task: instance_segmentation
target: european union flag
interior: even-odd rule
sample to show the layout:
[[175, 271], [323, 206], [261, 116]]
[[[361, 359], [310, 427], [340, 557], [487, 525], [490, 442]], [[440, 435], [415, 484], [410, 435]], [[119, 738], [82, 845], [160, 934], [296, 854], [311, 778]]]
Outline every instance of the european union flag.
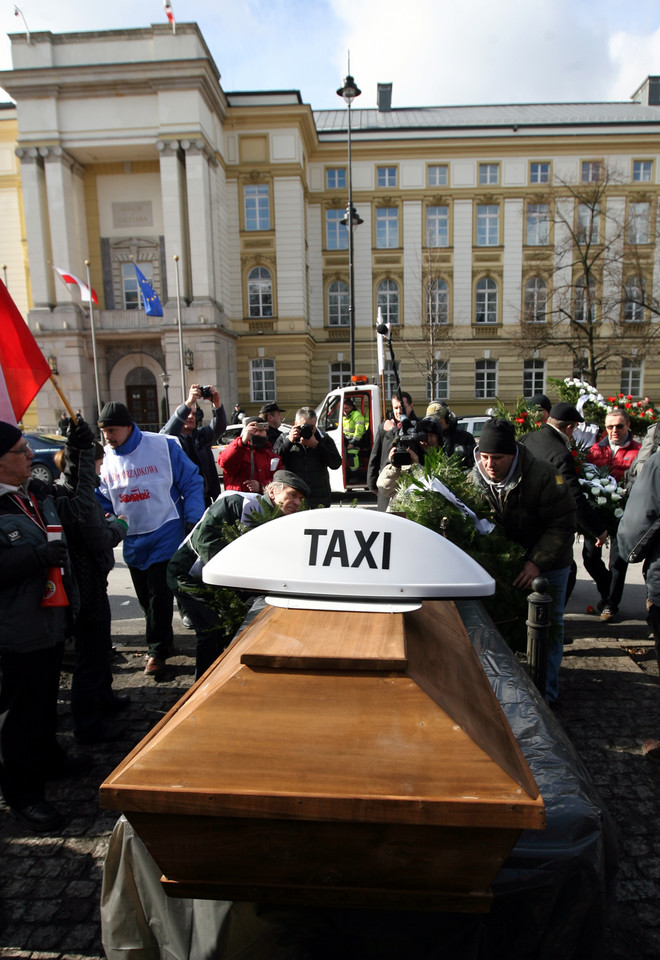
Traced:
[[163, 310], [160, 300], [158, 296], [143, 274], [135, 263], [133, 263], [141, 291], [146, 316], [163, 317]]

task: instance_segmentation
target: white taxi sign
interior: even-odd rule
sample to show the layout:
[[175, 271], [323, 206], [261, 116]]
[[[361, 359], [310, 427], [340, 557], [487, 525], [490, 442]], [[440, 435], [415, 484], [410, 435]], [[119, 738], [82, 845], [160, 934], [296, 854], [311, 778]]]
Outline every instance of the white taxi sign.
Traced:
[[423, 598], [473, 597], [493, 595], [496, 583], [479, 564], [449, 540], [414, 522], [394, 515], [370, 510], [331, 507], [296, 514], [263, 524], [228, 545], [203, 567], [203, 580], [208, 583], [285, 596], [340, 598], [354, 600], [403, 602]]

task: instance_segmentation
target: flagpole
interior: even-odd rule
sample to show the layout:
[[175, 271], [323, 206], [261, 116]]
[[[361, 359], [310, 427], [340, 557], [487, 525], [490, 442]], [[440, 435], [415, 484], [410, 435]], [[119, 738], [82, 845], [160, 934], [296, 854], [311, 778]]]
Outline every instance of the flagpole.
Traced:
[[187, 396], [185, 370], [183, 340], [181, 314], [180, 290], [179, 275], [179, 258], [178, 254], [174, 254], [173, 258], [175, 262], [176, 291], [177, 303], [177, 316], [179, 340], [180, 365], [182, 385], [182, 402], [185, 402]]
[[74, 423], [78, 423], [78, 418], [76, 414], [54, 378], [52, 374], [49, 378], [65, 409]]
[[101, 409], [101, 401], [99, 379], [97, 349], [96, 345], [95, 324], [94, 311], [90, 273], [90, 264], [89, 260], [85, 260], [85, 264], [87, 273], [87, 283], [90, 293], [89, 303], [92, 344], [94, 371], [96, 395], [97, 407], [97, 419], [100, 415]]

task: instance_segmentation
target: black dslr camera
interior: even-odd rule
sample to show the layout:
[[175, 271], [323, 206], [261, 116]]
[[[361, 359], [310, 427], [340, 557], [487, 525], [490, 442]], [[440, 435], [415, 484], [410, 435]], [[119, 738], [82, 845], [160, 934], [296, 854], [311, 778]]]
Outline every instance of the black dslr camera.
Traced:
[[412, 433], [401, 437], [395, 442], [394, 453], [391, 458], [391, 462], [398, 467], [405, 465], [409, 465], [413, 462], [410, 451], [412, 450], [417, 456], [420, 463], [424, 462], [424, 452], [420, 442], [425, 436], [416, 433]]
[[200, 393], [202, 399], [211, 400], [212, 398], [212, 388], [210, 385], [200, 386]]
[[299, 425], [300, 438], [307, 440], [311, 439], [314, 433], [314, 429], [311, 425], [307, 424]]

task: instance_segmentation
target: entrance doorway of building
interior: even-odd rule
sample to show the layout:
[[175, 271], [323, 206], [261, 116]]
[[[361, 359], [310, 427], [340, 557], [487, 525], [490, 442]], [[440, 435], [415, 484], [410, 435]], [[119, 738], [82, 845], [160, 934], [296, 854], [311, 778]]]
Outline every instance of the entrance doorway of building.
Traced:
[[160, 424], [158, 412], [158, 399], [156, 382], [153, 373], [145, 367], [137, 367], [130, 372], [126, 379], [126, 388], [127, 406], [133, 419], [141, 429], [157, 432], [160, 428]]

